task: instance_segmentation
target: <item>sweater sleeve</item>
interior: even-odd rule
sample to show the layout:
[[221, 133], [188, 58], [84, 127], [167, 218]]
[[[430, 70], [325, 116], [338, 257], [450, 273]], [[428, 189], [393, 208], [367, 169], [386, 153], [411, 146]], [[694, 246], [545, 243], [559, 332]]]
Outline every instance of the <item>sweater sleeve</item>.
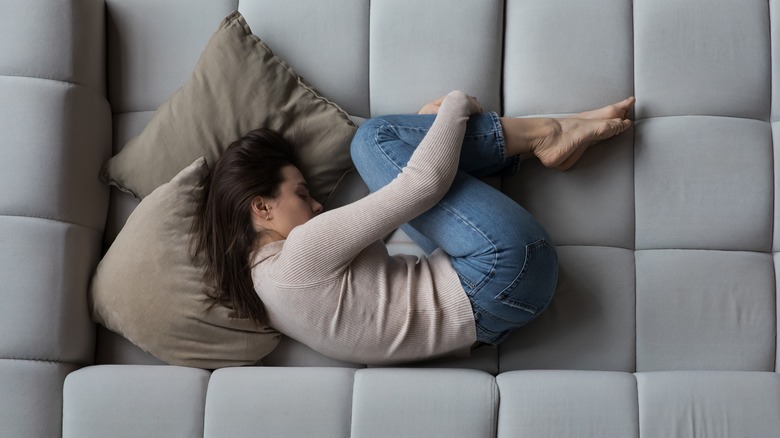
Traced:
[[442, 199], [449, 189], [457, 171], [461, 147], [470, 111], [470, 101], [467, 95], [459, 91], [454, 91], [446, 96], [430, 129], [412, 155], [405, 168], [392, 182], [379, 190], [349, 205], [323, 213], [293, 230], [288, 237], [276, 263], [273, 277], [278, 284], [290, 286], [326, 281], [341, 273], [358, 253], [401, 225], [425, 212]]

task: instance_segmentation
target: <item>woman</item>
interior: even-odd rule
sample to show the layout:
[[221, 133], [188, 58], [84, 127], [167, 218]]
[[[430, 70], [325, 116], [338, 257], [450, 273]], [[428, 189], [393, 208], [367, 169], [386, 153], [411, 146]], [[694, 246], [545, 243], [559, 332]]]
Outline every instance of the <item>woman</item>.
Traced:
[[[239, 316], [254, 318], [328, 356], [345, 361], [372, 364], [399, 363], [458, 353], [465, 354], [477, 344], [498, 345], [510, 332], [532, 320], [549, 305], [557, 280], [557, 256], [549, 235], [523, 208], [476, 177], [511, 170], [520, 157], [537, 156], [546, 166], [569, 169], [592, 144], [623, 132], [632, 123], [626, 119], [634, 98], [567, 119], [511, 119], [483, 112], [476, 100], [457, 90], [423, 107], [420, 115], [391, 116], [368, 120], [358, 131], [352, 143], [353, 161], [373, 193], [353, 204], [321, 214], [322, 206], [309, 196], [306, 184], [285, 141], [268, 130], [255, 130], [229, 148], [216, 164], [199, 208], [198, 241], [208, 260], [207, 276], [219, 286], [215, 298], [233, 305]], [[400, 225], [429, 255], [421, 259], [411, 256], [389, 256], [381, 239]]]

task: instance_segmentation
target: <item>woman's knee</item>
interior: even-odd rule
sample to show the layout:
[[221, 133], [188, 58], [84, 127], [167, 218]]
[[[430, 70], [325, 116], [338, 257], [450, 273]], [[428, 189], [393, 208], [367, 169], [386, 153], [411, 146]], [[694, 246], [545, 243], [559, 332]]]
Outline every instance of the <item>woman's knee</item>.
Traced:
[[382, 124], [380, 120], [376, 119], [368, 119], [358, 129], [355, 134], [351, 143], [350, 152], [353, 163], [358, 171], [364, 179], [369, 175], [376, 172], [377, 161], [379, 158], [379, 149], [377, 146], [377, 136]]
[[379, 134], [386, 122], [381, 118], [373, 118], [367, 120], [360, 125], [355, 134], [351, 143], [351, 154], [354, 160], [363, 160], [372, 159], [378, 151], [377, 145]]
[[368, 186], [370, 190], [375, 191], [392, 181], [402, 169], [408, 159], [408, 151], [403, 150], [402, 145], [395, 135], [391, 124], [383, 118], [374, 118], [366, 121], [360, 126], [353, 139], [350, 152], [354, 164], [359, 173]]

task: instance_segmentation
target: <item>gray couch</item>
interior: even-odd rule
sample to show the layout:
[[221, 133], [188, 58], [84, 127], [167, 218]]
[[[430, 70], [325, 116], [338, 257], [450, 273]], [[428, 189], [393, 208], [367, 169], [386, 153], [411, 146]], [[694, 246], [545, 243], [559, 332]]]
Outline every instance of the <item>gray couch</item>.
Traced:
[[[780, 378], [777, 373], [777, 277], [778, 223], [774, 132], [777, 118], [778, 0], [747, 0], [134, 0], [4, 0], [0, 6], [0, 300], [0, 437], [390, 436], [499, 437], [780, 437]], [[519, 175], [491, 181], [532, 211], [554, 237], [562, 261], [558, 291], [548, 312], [495, 349], [480, 348], [470, 357], [392, 368], [372, 368], [333, 361], [287, 338], [260, 366], [210, 371], [165, 365], [117, 335], [91, 323], [86, 293], [93, 269], [138, 202], [98, 182], [99, 166], [148, 123], [155, 109], [187, 79], [202, 48], [223, 17], [235, 9], [242, 12], [256, 34], [326, 96], [341, 105], [357, 121], [380, 114], [414, 111], [428, 100], [457, 88], [479, 97], [486, 108], [510, 116], [571, 114], [637, 95], [636, 126], [616, 140], [592, 148], [574, 169], [562, 174], [525, 161]], [[388, 243], [394, 251], [418, 251], [402, 234], [395, 234]]]

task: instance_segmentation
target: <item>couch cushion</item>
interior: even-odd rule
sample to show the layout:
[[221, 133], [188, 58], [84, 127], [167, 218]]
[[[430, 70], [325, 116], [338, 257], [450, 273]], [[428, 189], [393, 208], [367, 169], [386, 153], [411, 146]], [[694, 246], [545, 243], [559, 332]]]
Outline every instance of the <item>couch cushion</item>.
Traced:
[[747, 372], [657, 372], [657, 373], [637, 373], [640, 437], [647, 438], [687, 437], [693, 436], [748, 437], [759, 438], [777, 436], [780, 425], [780, 375], [773, 373]]
[[14, 437], [60, 437], [62, 428], [61, 413], [63, 408], [62, 397], [63, 382], [68, 374], [75, 370], [78, 366], [51, 361], [9, 360], [0, 359], [0, 426], [3, 436]]
[[635, 92], [642, 105], [637, 108], [639, 118], [678, 115], [713, 115], [766, 120], [769, 114], [771, 93], [770, 36], [767, 2], [762, 0], [713, 3], [707, 0], [639, 0], [634, 2]]
[[376, 116], [391, 113], [409, 113], [418, 111], [424, 104], [455, 89], [459, 89], [477, 97], [487, 111], [500, 111], [503, 20], [503, 1], [464, 0], [459, 2], [455, 8], [450, 0], [372, 0], [371, 4], [369, 69], [370, 79], [371, 115]]
[[101, 232], [104, 225], [108, 194], [106, 187], [96, 178], [101, 165], [111, 155], [108, 149], [111, 139], [111, 110], [104, 97], [89, 88], [64, 82], [27, 78], [3, 76], [0, 71], [0, 130], [2, 134], [3, 158], [0, 162], [0, 214], [51, 219], [81, 225]]
[[354, 369], [305, 367], [301, 368], [265, 368], [261, 369], [245, 368], [222, 369], [214, 372], [209, 384], [204, 436], [217, 438], [242, 436], [295, 437], [350, 437], [350, 414], [352, 407]]
[[638, 371], [684, 370], [717, 370], [774, 371], [776, 340], [775, 270], [772, 255], [763, 253], [732, 251], [677, 250], [647, 250], [636, 252], [636, 355]]
[[634, 251], [618, 248], [578, 246], [564, 246], [558, 248], [560, 266], [558, 288], [549, 308], [530, 324], [515, 332], [500, 347], [499, 363], [501, 371], [532, 369], [564, 369], [585, 370], [634, 371], [636, 366], [636, 312], [634, 258]]
[[634, 127], [617, 137], [590, 147], [574, 167], [563, 173], [546, 168], [537, 160], [523, 161], [519, 174], [504, 178], [503, 191], [531, 212], [550, 234], [556, 245], [591, 246], [630, 248], [634, 247], [635, 233], [634, 140]]
[[208, 170], [204, 159], [200, 158], [141, 202], [135, 210], [98, 266], [90, 288], [92, 317], [99, 323], [120, 334], [150, 353], [168, 363], [212, 369], [227, 366], [254, 364], [274, 349], [278, 342], [279, 334], [269, 328], [256, 325], [251, 319], [235, 319], [231, 309], [220, 304], [211, 308], [206, 300], [208, 289], [202, 281], [203, 271], [202, 258], [191, 259], [191, 228], [201, 179]]
[[677, 116], [647, 119], [637, 123], [635, 152], [636, 162], [636, 249], [668, 248], [770, 251], [773, 222], [773, 151], [770, 125], [762, 121], [726, 117]]
[[205, 45], [214, 32], [215, 24], [235, 9], [236, 0], [212, 0], [208, 1], [178, 0], [103, 0], [105, 4], [106, 28], [106, 68], [108, 97], [115, 114], [142, 111], [154, 111], [189, 78]]
[[99, 260], [100, 233], [88, 228], [57, 221], [0, 215], [0, 247], [4, 248], [0, 260], [0, 295], [5, 303], [0, 308], [0, 332], [5, 333], [0, 339], [0, 357], [33, 360], [60, 361], [84, 364], [92, 363], [94, 355], [94, 327], [85, 305], [90, 274]]
[[515, 371], [499, 375], [496, 380], [501, 396], [498, 424], [499, 437], [576, 437], [625, 438], [638, 437], [639, 418], [636, 406], [637, 390], [635, 377], [629, 373], [566, 371]]
[[[302, 0], [290, 1], [268, 0], [245, 0], [238, 2], [238, 9], [252, 28], [255, 34], [273, 49], [275, 54], [286, 61], [318, 91], [332, 99], [349, 114], [364, 117], [369, 117], [369, 62], [369, 10], [373, 3], [365, 0]], [[294, 32], [289, 31], [294, 26]]]
[[356, 371], [354, 387], [351, 437], [428, 437], [432, 436], [474, 438], [496, 436], [496, 413], [499, 403], [499, 393], [493, 376], [483, 372], [472, 370], [437, 369], [425, 370], [403, 369], [370, 369]]
[[68, 375], [64, 382], [62, 436], [70, 438], [111, 437], [143, 437], [189, 438], [203, 435], [203, 421], [209, 372], [190, 368], [165, 366], [94, 366], [79, 370]]
[[[105, 95], [104, 40], [104, 10], [102, 1], [69, 1], [53, 2], [46, 0], [4, 0], [2, 13], [0, 17], [0, 39], [3, 43], [3, 49], [0, 53], [0, 75], [30, 77], [67, 82], [84, 86], [101, 95]], [[19, 102], [18, 99], [11, 98], [3, 91], [4, 100]]]
[[351, 167], [348, 147], [356, 127], [341, 109], [321, 96], [301, 79], [258, 38], [254, 36], [241, 15], [236, 11], [224, 20], [205, 48], [189, 81], [158, 109], [153, 119], [140, 135], [128, 143], [119, 154], [107, 162], [101, 174], [103, 180], [142, 199], [160, 185], [168, 181], [197, 157], [203, 156], [212, 164], [227, 146], [250, 130], [260, 127], [274, 128], [296, 147], [302, 170], [310, 185], [314, 197], [324, 201], [344, 172]]
[[505, 44], [503, 68], [503, 90], [504, 114], [514, 116], [578, 112], [621, 100], [633, 94], [633, 28], [632, 3], [622, 0], [506, 0]]

